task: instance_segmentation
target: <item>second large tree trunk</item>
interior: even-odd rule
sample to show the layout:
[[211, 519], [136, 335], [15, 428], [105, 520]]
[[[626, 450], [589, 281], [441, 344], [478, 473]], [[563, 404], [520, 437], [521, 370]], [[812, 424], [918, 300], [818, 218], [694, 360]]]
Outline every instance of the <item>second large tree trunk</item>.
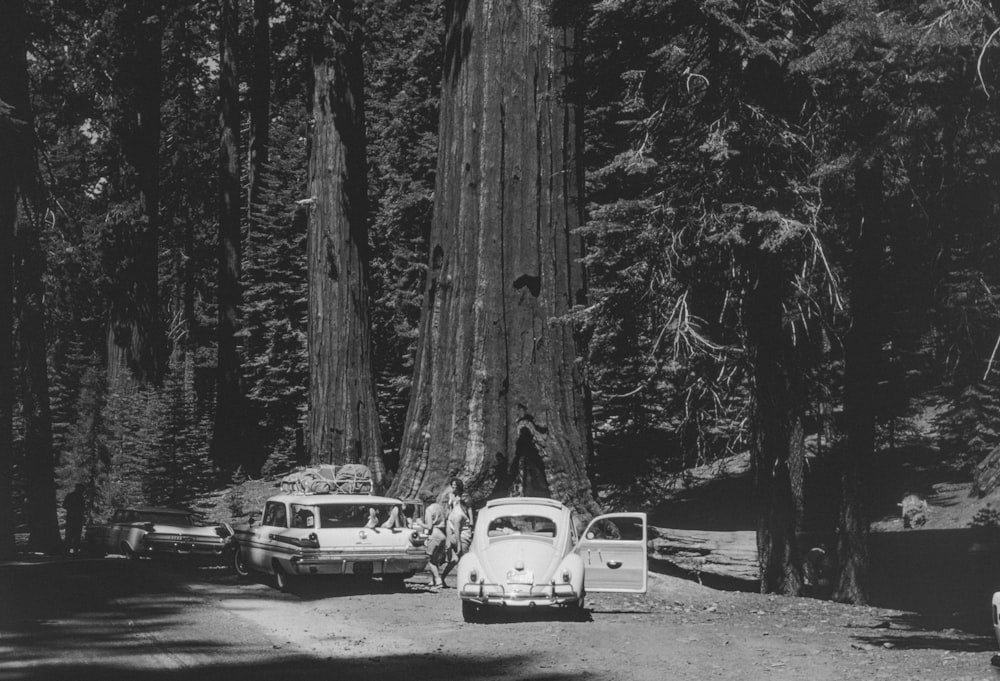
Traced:
[[309, 189], [313, 203], [309, 217], [308, 240], [309, 313], [308, 346], [310, 374], [307, 434], [310, 457], [314, 463], [362, 463], [371, 468], [377, 485], [384, 479], [379, 426], [372, 375], [366, 263], [367, 252], [365, 132], [363, 114], [363, 67], [361, 53], [362, 35], [354, 1], [340, 0], [330, 5], [319, 32], [334, 36], [318, 43], [314, 56], [313, 132], [309, 165]]
[[445, 71], [442, 89], [438, 170], [430, 259], [412, 393], [400, 454], [400, 472], [392, 491], [398, 496], [434, 497], [451, 475], [463, 478], [475, 498], [510, 495], [552, 496], [587, 514], [597, 511], [586, 469], [589, 446], [589, 417], [573, 325], [566, 317], [574, 304], [585, 300], [581, 241], [574, 231], [581, 223], [580, 108], [568, 99], [567, 89], [577, 57], [574, 27], [552, 23], [552, 3], [540, 0], [465, 2], [448, 2]]

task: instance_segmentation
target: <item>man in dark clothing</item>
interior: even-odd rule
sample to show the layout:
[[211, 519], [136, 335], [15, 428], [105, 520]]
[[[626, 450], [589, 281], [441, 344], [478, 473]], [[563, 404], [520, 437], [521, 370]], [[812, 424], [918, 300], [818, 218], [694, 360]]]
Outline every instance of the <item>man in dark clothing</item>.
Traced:
[[81, 545], [81, 537], [85, 504], [84, 497], [85, 484], [79, 482], [73, 491], [67, 494], [62, 505], [66, 511], [65, 524], [65, 549], [67, 553], [79, 552]]

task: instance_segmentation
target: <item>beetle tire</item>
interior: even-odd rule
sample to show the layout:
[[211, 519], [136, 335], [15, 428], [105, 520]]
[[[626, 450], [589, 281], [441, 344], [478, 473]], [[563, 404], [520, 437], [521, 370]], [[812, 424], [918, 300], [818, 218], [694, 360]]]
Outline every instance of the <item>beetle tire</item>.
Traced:
[[461, 602], [463, 619], [467, 623], [480, 622], [483, 618], [483, 613], [482, 606], [473, 602], [464, 600]]

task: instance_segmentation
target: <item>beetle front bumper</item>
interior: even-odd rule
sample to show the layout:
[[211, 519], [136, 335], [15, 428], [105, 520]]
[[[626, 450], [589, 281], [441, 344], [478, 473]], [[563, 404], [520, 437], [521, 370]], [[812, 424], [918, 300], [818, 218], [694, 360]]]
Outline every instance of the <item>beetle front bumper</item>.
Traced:
[[566, 583], [532, 584], [533, 585], [511, 584], [467, 583], [461, 587], [459, 594], [462, 599], [482, 605], [491, 605], [521, 607], [543, 607], [573, 604], [580, 602], [581, 593], [575, 590], [572, 584]]

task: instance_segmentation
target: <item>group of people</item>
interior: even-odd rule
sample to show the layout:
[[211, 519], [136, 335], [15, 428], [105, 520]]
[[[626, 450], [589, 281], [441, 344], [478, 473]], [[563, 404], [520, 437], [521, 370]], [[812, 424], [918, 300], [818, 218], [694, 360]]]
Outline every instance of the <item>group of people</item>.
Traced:
[[445, 578], [456, 565], [461, 556], [469, 550], [472, 541], [473, 521], [470, 497], [465, 493], [463, 481], [454, 477], [435, 503], [430, 504], [425, 511], [423, 522], [424, 527], [428, 532], [425, 548], [428, 558], [428, 570], [432, 577], [431, 589], [446, 588]]

